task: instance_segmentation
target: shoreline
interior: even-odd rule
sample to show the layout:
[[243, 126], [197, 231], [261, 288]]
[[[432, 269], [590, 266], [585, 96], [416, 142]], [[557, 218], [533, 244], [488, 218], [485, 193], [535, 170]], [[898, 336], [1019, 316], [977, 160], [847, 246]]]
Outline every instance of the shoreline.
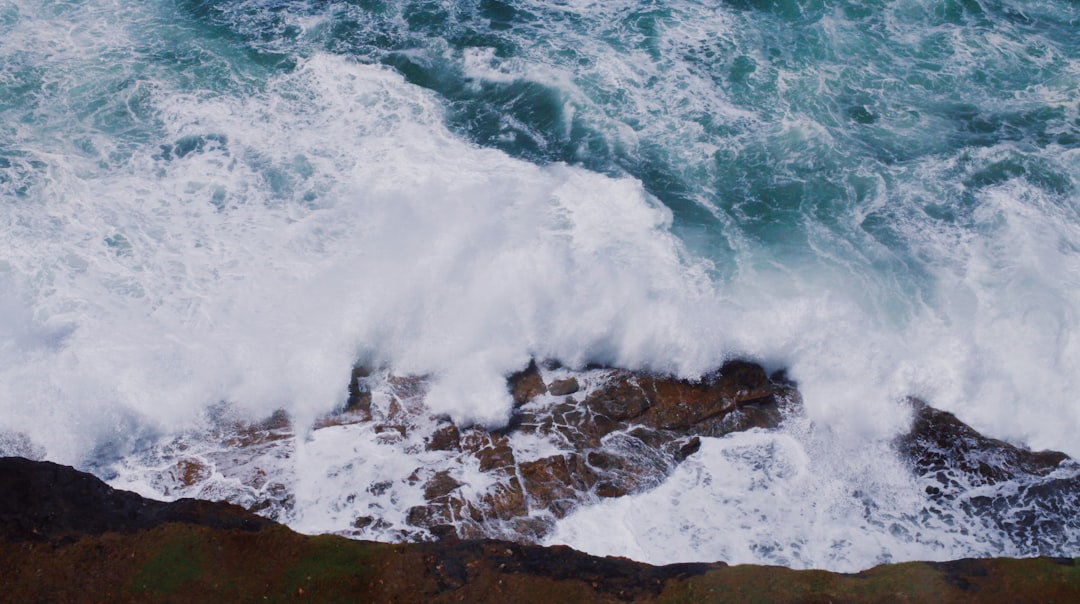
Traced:
[[563, 546], [545, 547], [493, 540], [456, 540], [410, 544], [373, 543], [329, 535], [305, 536], [230, 504], [181, 500], [170, 503], [155, 502], [112, 488], [92, 476], [62, 465], [5, 457], [0, 462], [0, 562], [7, 569], [2, 601], [225, 601], [286, 600], [337, 601], [592, 601], [596, 602], [763, 601], [840, 602], [917, 601], [966, 602], [1063, 602], [1080, 600], [1080, 560], [1071, 558], [994, 558], [888, 564], [853, 574], [749, 565], [729, 566], [724, 563], [653, 566], [620, 558], [590, 556]]

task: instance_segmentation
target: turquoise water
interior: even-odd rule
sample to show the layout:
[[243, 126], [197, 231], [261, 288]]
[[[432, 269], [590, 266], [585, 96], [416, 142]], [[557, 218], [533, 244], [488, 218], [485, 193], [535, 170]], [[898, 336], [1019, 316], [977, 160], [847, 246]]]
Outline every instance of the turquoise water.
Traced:
[[[357, 361], [435, 377], [430, 406], [460, 421], [500, 425], [511, 413], [502, 377], [535, 357], [653, 369], [693, 377], [737, 356], [785, 369], [800, 383], [810, 419], [836, 432], [841, 451], [885, 441], [904, 427], [908, 394], [955, 412], [988, 435], [1077, 455], [1080, 378], [1080, 211], [1075, 174], [1080, 173], [1080, 9], [1075, 2], [876, 1], [587, 2], [168, 1], [0, 1], [0, 417], [0, 435], [20, 433], [49, 459], [85, 464], [127, 454], [158, 435], [198, 423], [206, 407], [223, 401], [254, 416], [285, 407], [302, 423], [339, 405], [350, 366]], [[837, 451], [821, 454], [818, 465], [836, 464]]]

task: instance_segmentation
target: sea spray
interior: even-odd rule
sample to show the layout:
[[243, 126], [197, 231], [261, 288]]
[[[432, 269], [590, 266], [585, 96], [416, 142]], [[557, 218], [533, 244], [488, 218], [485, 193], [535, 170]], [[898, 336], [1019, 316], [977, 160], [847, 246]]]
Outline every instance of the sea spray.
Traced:
[[[221, 404], [252, 420], [284, 408], [301, 427], [344, 403], [349, 370], [356, 362], [432, 378], [428, 406], [465, 424], [502, 425], [511, 413], [503, 378], [538, 357], [579, 369], [592, 362], [696, 377], [735, 357], [755, 359], [796, 379], [815, 430], [834, 435], [817, 447], [795, 433], [761, 437], [797, 471], [778, 509], [792, 511], [810, 484], [848, 475], [845, 451], [877, 450], [881, 480], [855, 489], [845, 477], [833, 491], [865, 493], [868, 501], [920, 502], [884, 444], [907, 427], [909, 394], [956, 412], [986, 434], [1078, 455], [1080, 348], [1075, 333], [1080, 287], [1080, 225], [1074, 179], [1079, 164], [1076, 7], [1066, 2], [733, 3], [333, 2], [222, 1], [149, 5], [104, 1], [0, 2], [0, 439], [5, 452], [29, 451], [112, 475], [179, 431], [215, 425], [206, 412]], [[790, 564], [864, 565], [883, 556], [932, 555], [883, 536], [885, 546], [806, 555], [819, 524], [789, 526], [790, 541], [755, 554]], [[934, 556], [1013, 550], [989, 531], [932, 551]], [[703, 446], [702, 476], [724, 468], [737, 442]], [[315, 445], [277, 469], [286, 477], [318, 464]], [[310, 513], [303, 526], [330, 531], [336, 522]], [[848, 501], [819, 507], [841, 517]]]

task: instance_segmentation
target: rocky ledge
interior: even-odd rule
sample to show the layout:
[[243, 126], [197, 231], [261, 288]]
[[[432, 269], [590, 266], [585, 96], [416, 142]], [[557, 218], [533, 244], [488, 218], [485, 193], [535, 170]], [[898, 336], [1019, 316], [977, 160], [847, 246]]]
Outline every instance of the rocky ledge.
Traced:
[[[255, 425], [229, 420], [224, 410], [210, 422], [211, 429], [178, 436], [98, 471], [118, 485], [127, 484], [169, 496], [230, 502], [278, 522], [302, 524], [307, 531], [333, 533], [357, 539], [397, 542], [493, 539], [529, 544], [543, 543], [558, 522], [576, 509], [655, 488], [700, 447], [703, 439], [748, 430], [772, 430], [802, 415], [799, 394], [793, 383], [752, 363], [734, 361], [695, 381], [604, 367], [571, 370], [551, 363], [533, 363], [506, 381], [514, 406], [508, 426], [497, 430], [461, 425], [431, 413], [426, 403], [429, 379], [361, 368], [352, 371], [347, 404], [306, 431], [297, 429], [283, 412]], [[901, 519], [906, 527], [932, 526], [955, 532], [974, 531], [996, 541], [991, 550], [1014, 556], [1035, 556], [1080, 551], [1080, 465], [1060, 453], [1036, 453], [982, 436], [951, 415], [913, 399], [913, 429], [893, 443], [927, 500]], [[878, 502], [866, 499], [868, 522], [880, 522], [873, 512]]]
[[333, 494], [305, 506], [320, 505], [338, 524], [327, 530], [355, 538], [397, 541], [494, 538], [537, 544], [549, 534], [556, 522], [580, 506], [653, 488], [700, 447], [700, 438], [756, 428], [776, 428], [785, 413], [799, 406], [798, 391], [780, 375], [769, 376], [759, 365], [735, 360], [696, 381], [603, 367], [574, 371], [549, 363], [532, 363], [524, 370], [508, 377], [507, 388], [515, 404], [508, 425], [500, 429], [458, 425], [448, 418], [432, 414], [425, 402], [430, 381], [426, 378], [358, 368], [352, 374], [347, 405], [317, 422], [311, 431], [300, 434], [283, 413], [257, 425], [217, 421], [215, 434], [188, 434], [161, 445], [146, 455], [147, 464], [127, 475], [165, 495], [229, 501], [286, 524], [296, 519], [296, 498], [305, 496], [296, 473], [297, 438], [304, 439], [309, 452], [327, 444], [327, 457], [338, 457], [341, 450], [357, 450], [350, 457], [323, 468], [309, 455], [304, 471], [317, 473]]
[[686, 564], [655, 567], [618, 558], [595, 558], [564, 547], [547, 548], [493, 540], [446, 540], [435, 543], [389, 544], [355, 541], [336, 536], [303, 536], [233, 505], [185, 500], [168, 503], [147, 500], [132, 493], [115, 490], [94, 477], [61, 465], [4, 457], [0, 461], [0, 566], [5, 570], [0, 601], [233, 602], [275, 600], [412, 602], [489, 601], [539, 602], [568, 601], [616, 602], [767, 601], [834, 602], [1071, 602], [1080, 601], [1080, 567], [1075, 559], [1044, 558], [963, 560], [943, 563], [907, 563], [877, 567], [855, 575], [769, 567]]

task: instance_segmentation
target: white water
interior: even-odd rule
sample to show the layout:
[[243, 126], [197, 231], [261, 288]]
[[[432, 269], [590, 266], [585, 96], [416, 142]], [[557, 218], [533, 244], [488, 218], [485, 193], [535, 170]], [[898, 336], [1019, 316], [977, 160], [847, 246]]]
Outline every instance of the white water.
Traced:
[[[647, 510], [644, 518], [707, 516], [692, 531], [709, 537], [694, 559], [731, 555], [730, 561], [775, 560], [789, 565], [863, 567], [891, 554], [896, 559], [980, 551], [964, 541], [950, 548], [902, 546], [877, 532], [830, 529], [851, 502], [833, 504], [855, 483], [906, 511], [905, 478], [881, 444], [905, 425], [901, 397], [920, 395], [990, 435], [1080, 455], [1080, 409], [1073, 396], [1080, 386], [1080, 225], [1073, 196], [1063, 202], [1018, 179], [980, 190], [972, 231], [929, 230], [913, 218], [908, 233], [916, 255], [930, 257], [929, 295], [911, 298], [900, 283], [846, 269], [844, 249], [822, 248], [820, 257], [793, 261], [777, 251], [750, 246], [725, 260], [735, 265], [727, 281], [711, 281], [708, 260], [690, 257], [670, 230], [671, 214], [631, 179], [614, 179], [563, 165], [541, 167], [468, 144], [446, 130], [437, 100], [388, 70], [316, 53], [287, 76], [224, 72], [220, 91], [145, 67], [127, 49], [149, 43], [106, 2], [67, 7], [46, 19], [25, 3], [5, 3], [0, 55], [5, 83], [40, 68], [33, 108], [4, 108], [0, 151], [10, 158], [0, 196], [0, 431], [29, 437], [0, 439], [10, 453], [32, 448], [55, 461], [79, 464], [137, 450], [141, 439], [199, 424], [206, 406], [224, 401], [256, 417], [284, 407], [301, 425], [341, 404], [353, 362], [388, 365], [398, 373], [434, 375], [429, 406], [460, 421], [499, 425], [511, 411], [503, 377], [535, 358], [557, 358], [573, 367], [592, 361], [696, 376], [735, 355], [786, 368], [799, 384], [811, 419], [830, 428], [839, 451], [881, 450], [860, 472], [881, 476], [866, 486], [831, 453], [816, 451], [797, 437], [749, 435], [725, 444], [710, 443], [665, 486], [645, 496], [586, 511], [565, 524], [558, 538], [579, 547], [666, 562], [679, 558], [663, 544], [672, 527], [660, 523], [642, 533], [599, 538], [594, 514]], [[746, 469], [729, 454], [744, 445], [758, 451], [762, 439], [773, 439], [777, 481], [765, 499], [747, 492], [724, 514], [704, 514], [716, 497], [750, 488], [730, 474]], [[758, 528], [724, 532], [728, 522], [751, 517], [757, 508], [778, 532], [781, 550], [753, 550]], [[161, 146], [202, 137], [201, 149], [163, 156]], [[943, 157], [938, 165], [916, 166], [929, 178], [962, 167]], [[156, 13], [124, 6], [131, 25], [154, 21]], [[866, 541], [838, 557], [824, 543], [837, 540]], [[107, 85], [122, 91], [101, 109], [91, 105]], [[829, 500], [817, 506], [828, 522], [802, 507], [809, 493]], [[308, 516], [303, 526], [328, 531], [334, 522]], [[723, 477], [721, 491], [702, 489], [702, 476]], [[314, 445], [292, 461], [301, 465], [323, 451]], [[1060, 162], [1080, 168], [1076, 151], [1061, 151]], [[318, 498], [317, 473], [304, 490]]]

